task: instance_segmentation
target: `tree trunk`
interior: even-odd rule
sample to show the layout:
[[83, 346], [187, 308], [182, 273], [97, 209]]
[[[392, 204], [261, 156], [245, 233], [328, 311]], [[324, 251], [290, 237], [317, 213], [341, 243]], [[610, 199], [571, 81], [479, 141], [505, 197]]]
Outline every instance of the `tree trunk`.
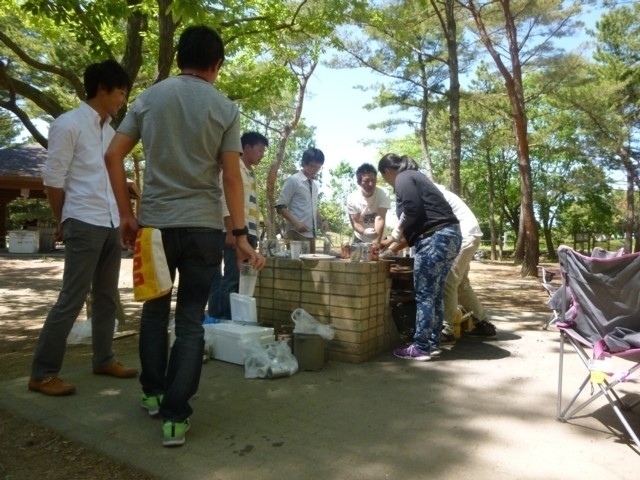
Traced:
[[626, 206], [625, 227], [625, 238], [624, 247], [626, 252], [630, 252], [634, 251], [633, 248], [634, 216], [634, 177], [633, 173], [627, 170]]
[[175, 51], [174, 43], [175, 33], [179, 23], [173, 20], [171, 7], [172, 7], [173, 0], [158, 0], [158, 24], [159, 34], [158, 57], [157, 62], [158, 66], [157, 75], [153, 83], [161, 81], [169, 76], [173, 63]]
[[[433, 172], [433, 167], [428, 149], [427, 129], [428, 119], [428, 108], [425, 104], [429, 101], [425, 98], [423, 103], [423, 106], [421, 114], [419, 135], [424, 167], [425, 169], [425, 174], [430, 180], [434, 181]], [[425, 97], [428, 96], [425, 92]]]
[[[521, 228], [519, 234], [519, 243], [522, 238], [522, 243], [524, 250], [522, 259], [521, 277], [530, 276], [537, 277], [538, 270], [537, 266], [539, 262], [539, 236], [533, 208], [533, 193], [527, 136], [526, 117], [524, 110], [524, 104], [520, 104], [522, 110], [516, 114], [514, 121], [516, 132], [516, 142], [518, 151], [521, 194]], [[514, 260], [518, 263], [520, 251], [516, 250], [516, 256]]]
[[275, 160], [269, 170], [267, 177], [266, 193], [267, 201], [267, 214], [265, 230], [269, 239], [276, 239], [276, 220], [275, 203], [276, 199], [275, 190], [275, 185], [277, 178], [277, 174], [284, 158], [286, 146], [289, 138], [298, 124], [301, 117], [308, 82], [318, 64], [318, 60], [312, 60], [308, 70], [305, 70], [303, 65], [296, 72], [296, 67], [292, 63], [290, 67], [298, 77], [299, 85], [293, 117], [290, 122], [285, 125], [279, 133], [279, 140]]
[[556, 260], [557, 257], [553, 240], [552, 230], [547, 224], [543, 228], [543, 233], [547, 250], [547, 258], [550, 260]]
[[457, 27], [454, 10], [455, 0], [445, 0], [446, 24], [447, 24], [446, 35], [448, 56], [449, 78], [450, 85], [449, 92], [449, 123], [451, 139], [450, 176], [451, 190], [460, 196], [461, 188], [460, 168], [461, 150], [460, 109], [460, 93], [458, 51], [457, 32]]
[[291, 126], [287, 125], [281, 132], [275, 157], [275, 160], [270, 167], [267, 177], [266, 193], [267, 201], [267, 215], [265, 229], [267, 238], [272, 240], [276, 238], [276, 219], [275, 202], [276, 198], [275, 193], [275, 185], [278, 172], [284, 158], [287, 141], [291, 134], [292, 130]]
[[511, 106], [518, 159], [521, 193], [521, 207], [519, 227], [514, 260], [517, 264], [522, 262], [521, 277], [530, 276], [537, 277], [538, 273], [537, 267], [539, 260], [539, 239], [533, 207], [533, 198], [527, 127], [527, 121], [522, 78], [522, 65], [519, 57], [520, 49], [517, 37], [518, 32], [515, 23], [515, 17], [510, 10], [510, 2], [506, 0], [499, 0], [503, 11], [505, 35], [509, 46], [509, 59], [511, 63], [511, 71], [506, 67], [488, 32], [481, 14], [481, 8], [477, 7], [473, 1], [469, 0], [465, 6], [473, 16], [481, 39], [503, 77]]
[[428, 78], [423, 57], [419, 54], [418, 56], [420, 67], [421, 82], [423, 86], [422, 91], [422, 103], [419, 135], [422, 155], [424, 163], [425, 174], [430, 180], [434, 181], [433, 170], [433, 166], [428, 147], [428, 143], [427, 132], [429, 119], [430, 101], [429, 97], [430, 93], [426, 86], [428, 82]]
[[[128, 5], [130, 14], [127, 20], [127, 42], [122, 60], [122, 64], [131, 79], [137, 79], [143, 60], [143, 43], [146, 36], [142, 35], [148, 31], [148, 16], [141, 11], [141, 0], [128, 0]], [[121, 109], [123, 113], [127, 109]]]
[[459, 195], [461, 191], [460, 169], [461, 147], [460, 112], [460, 95], [457, 28], [455, 5], [455, 0], [444, 0], [444, 17], [441, 10], [441, 3], [434, 0], [429, 0], [437, 15], [446, 39], [447, 49], [447, 64], [449, 75], [449, 89], [448, 93], [449, 109], [450, 149], [450, 190]]
[[493, 171], [489, 149], [486, 153], [486, 161], [488, 178], [489, 212], [489, 222], [491, 246], [491, 260], [498, 260], [498, 253], [496, 249], [497, 242], [499, 241], [497, 236], [495, 220], [495, 197]]

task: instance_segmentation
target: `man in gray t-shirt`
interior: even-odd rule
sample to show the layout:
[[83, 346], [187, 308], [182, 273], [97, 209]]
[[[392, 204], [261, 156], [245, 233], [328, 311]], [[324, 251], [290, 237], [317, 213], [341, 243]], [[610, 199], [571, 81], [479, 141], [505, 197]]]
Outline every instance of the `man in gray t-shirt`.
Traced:
[[[171, 312], [171, 292], [144, 303], [141, 317], [140, 338], [141, 383], [143, 392], [140, 405], [151, 415], [160, 414], [163, 418], [163, 446], [177, 446], [184, 444], [192, 412], [189, 400], [198, 390], [204, 347], [204, 332], [202, 323], [210, 286], [221, 261], [223, 243], [221, 197], [219, 174], [221, 170], [226, 200], [231, 219], [232, 231], [237, 238], [236, 251], [238, 262], [246, 261], [260, 271], [265, 261], [248, 243], [244, 215], [244, 196], [242, 179], [239, 168], [240, 138], [238, 107], [213, 87], [224, 59], [224, 45], [218, 34], [207, 26], [193, 26], [184, 30], [178, 44], [177, 63], [182, 73], [157, 83], [139, 95], [133, 103], [108, 149], [105, 158], [121, 218], [121, 234], [124, 246], [132, 246], [139, 226], [160, 228], [171, 279], [180, 274], [175, 311], [175, 339], [168, 357], [166, 353], [168, 323]], [[139, 225], [127, 197], [123, 160], [141, 139], [146, 164]]]

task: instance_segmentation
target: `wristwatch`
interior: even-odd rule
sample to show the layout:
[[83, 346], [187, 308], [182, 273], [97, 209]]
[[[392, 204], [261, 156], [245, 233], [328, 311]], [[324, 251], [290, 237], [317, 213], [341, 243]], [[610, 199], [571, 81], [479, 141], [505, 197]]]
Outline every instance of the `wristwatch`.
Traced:
[[244, 228], [238, 229], [233, 229], [232, 231], [232, 235], [236, 237], [246, 235], [248, 235], [249, 231], [247, 226], [242, 227]]

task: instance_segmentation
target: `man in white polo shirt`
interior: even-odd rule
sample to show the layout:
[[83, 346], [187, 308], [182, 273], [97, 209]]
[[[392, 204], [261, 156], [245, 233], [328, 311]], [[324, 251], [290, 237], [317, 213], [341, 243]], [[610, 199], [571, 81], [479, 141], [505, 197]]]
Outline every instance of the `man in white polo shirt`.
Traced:
[[91, 324], [93, 353], [92, 361], [94, 373], [126, 378], [137, 376], [137, 370], [125, 367], [115, 361], [112, 346], [118, 298], [118, 284], [122, 250], [120, 242], [118, 210], [105, 165], [103, 156], [115, 132], [109, 122], [126, 103], [131, 83], [126, 72], [117, 62], [109, 60], [91, 65], [84, 71], [84, 83], [87, 99], [76, 108], [56, 118], [50, 127], [47, 159], [42, 175], [48, 199], [57, 222], [56, 239], [65, 242], [65, 260], [61, 291], [57, 300], [47, 316], [36, 347], [28, 386], [29, 390], [55, 396], [73, 394], [77, 387], [57, 377], [64, 359], [67, 338], [91, 288], [93, 299]]
[[329, 227], [327, 221], [321, 215], [318, 209], [318, 195], [319, 187], [318, 182], [314, 179], [322, 167], [325, 159], [323, 152], [319, 149], [311, 147], [303, 153], [300, 171], [290, 176], [284, 183], [275, 207], [277, 212], [286, 220], [285, 237], [288, 241], [295, 240], [310, 241], [310, 253], [315, 253], [316, 239], [320, 231], [326, 233]]

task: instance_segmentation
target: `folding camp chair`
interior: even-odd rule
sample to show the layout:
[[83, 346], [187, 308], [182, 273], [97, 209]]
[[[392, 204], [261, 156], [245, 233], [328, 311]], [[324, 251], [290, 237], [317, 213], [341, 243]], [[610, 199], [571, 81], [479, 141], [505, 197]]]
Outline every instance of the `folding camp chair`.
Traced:
[[[622, 400], [615, 388], [630, 378], [640, 367], [640, 279], [640, 253], [625, 255], [597, 252], [597, 257], [581, 255], [568, 247], [563, 246], [558, 249], [563, 284], [562, 295], [570, 298], [562, 302], [561, 321], [556, 324], [560, 332], [559, 376], [558, 381], [557, 412], [558, 420], [565, 422], [575, 417], [577, 413], [597, 399], [604, 396], [628, 434], [640, 450], [640, 440], [623, 412], [631, 410], [640, 404], [640, 400], [629, 403]], [[573, 396], [564, 408], [562, 395], [565, 345], [571, 344], [587, 371], [584, 379]], [[618, 371], [613, 368], [613, 356], [632, 361], [631, 367]], [[592, 395], [578, 403], [578, 398], [590, 382]], [[587, 350], [591, 350], [593, 355], [588, 355]]]
[[553, 312], [548, 321], [543, 328], [545, 331], [550, 326], [556, 323], [560, 320], [560, 308], [558, 300], [557, 302], [558, 296], [555, 294], [561, 289], [551, 284], [552, 279], [560, 273], [541, 265], [536, 266], [541, 272], [541, 286], [548, 296], [548, 306]]

